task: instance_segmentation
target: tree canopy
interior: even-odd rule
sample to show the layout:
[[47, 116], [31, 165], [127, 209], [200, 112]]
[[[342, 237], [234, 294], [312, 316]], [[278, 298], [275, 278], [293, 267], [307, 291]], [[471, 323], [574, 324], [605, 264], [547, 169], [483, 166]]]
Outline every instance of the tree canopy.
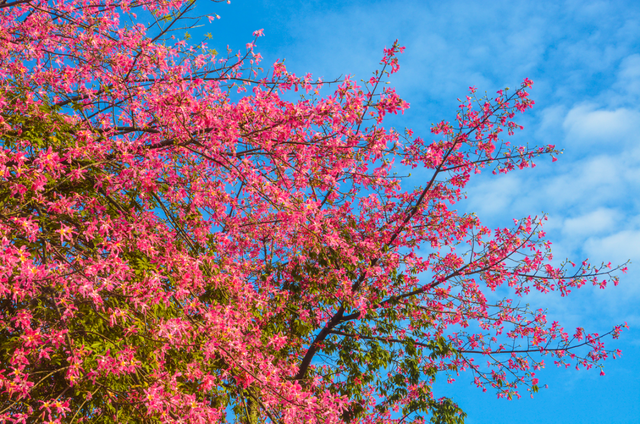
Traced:
[[[561, 366], [596, 367], [611, 354], [600, 335], [547, 322], [544, 311], [521, 305], [517, 298], [533, 290], [566, 294], [588, 283], [604, 286], [625, 268], [567, 262], [555, 266], [543, 229], [544, 216], [514, 220], [513, 227], [490, 230], [473, 214], [461, 214], [454, 208], [471, 176], [484, 171], [505, 173], [531, 166], [536, 158], [559, 153], [553, 146], [515, 146], [500, 138], [522, 128], [513, 119], [533, 105], [528, 78], [515, 90], [500, 90], [495, 97], [479, 96], [473, 87], [462, 101], [455, 120], [432, 125], [433, 141], [383, 126], [384, 115], [402, 113], [408, 106], [385, 81], [399, 69], [400, 44], [385, 49], [378, 71], [361, 83], [349, 78], [330, 83], [289, 72], [281, 60], [264, 70], [253, 41], [244, 51], [223, 56], [202, 44], [190, 45], [175, 27], [193, 13], [194, 1], [78, 1], [17, 0], [0, 3], [0, 421], [11, 423], [59, 422], [124, 423], [340, 423], [462, 422], [466, 414], [452, 401], [431, 391], [437, 376], [467, 372], [478, 386], [508, 398], [540, 388], [536, 372], [548, 357]], [[408, 187], [401, 176], [416, 167], [428, 176], [420, 187]], [[486, 292], [508, 285], [516, 298], [490, 303]], [[607, 334], [618, 336], [620, 325]]]

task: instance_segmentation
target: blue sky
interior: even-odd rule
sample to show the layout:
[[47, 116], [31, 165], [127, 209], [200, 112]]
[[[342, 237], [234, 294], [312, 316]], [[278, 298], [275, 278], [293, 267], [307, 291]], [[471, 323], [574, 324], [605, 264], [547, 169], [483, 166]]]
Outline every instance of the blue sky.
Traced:
[[[501, 400], [472, 387], [470, 375], [461, 374], [455, 384], [438, 383], [439, 394], [452, 397], [469, 415], [467, 423], [640, 423], [640, 150], [640, 7], [629, 1], [519, 1], [341, 1], [233, 0], [230, 5], [201, 1], [196, 10], [202, 14], [218, 14], [222, 18], [191, 33], [196, 43], [206, 31], [214, 35], [208, 46], [223, 52], [228, 44], [234, 50], [243, 49], [254, 30], [264, 28], [266, 36], [259, 39], [257, 50], [264, 56], [263, 66], [285, 57], [289, 70], [330, 79], [348, 74], [367, 79], [381, 58], [382, 50], [398, 39], [407, 49], [400, 58], [401, 70], [391, 81], [402, 97], [412, 105], [404, 116], [388, 121], [391, 126], [411, 128], [428, 139], [430, 123], [454, 118], [458, 98], [466, 95], [469, 85], [490, 93], [506, 86], [516, 87], [526, 76], [535, 82], [532, 93], [536, 106], [519, 120], [525, 127], [515, 141], [532, 144], [555, 144], [565, 152], [555, 164], [543, 159], [534, 170], [517, 171], [506, 176], [480, 175], [467, 187], [468, 200], [459, 206], [466, 211], [475, 211], [484, 223], [493, 227], [510, 225], [511, 219], [548, 212], [547, 233], [557, 257], [619, 263], [633, 261], [619, 286], [603, 290], [587, 287], [565, 299], [555, 295], [533, 296], [526, 300], [536, 307], [548, 308], [550, 317], [573, 329], [579, 325], [601, 333], [626, 320], [631, 328], [616, 342], [608, 344], [623, 349], [623, 358], [606, 361], [604, 378], [594, 372], [557, 369], [550, 364], [540, 376], [550, 386], [531, 399]], [[416, 185], [421, 183], [419, 173], [414, 175]]]

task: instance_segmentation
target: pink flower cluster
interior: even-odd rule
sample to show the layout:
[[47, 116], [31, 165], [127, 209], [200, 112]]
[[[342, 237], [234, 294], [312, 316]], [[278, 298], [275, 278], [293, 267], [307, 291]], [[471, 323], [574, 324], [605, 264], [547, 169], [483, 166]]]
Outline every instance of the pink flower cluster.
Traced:
[[[251, 42], [245, 51], [226, 55], [189, 45], [172, 24], [191, 11], [193, 1], [31, 1], [0, 4], [0, 305], [0, 421], [10, 423], [110, 420], [116, 422], [207, 423], [249, 419], [254, 416], [273, 423], [401, 422], [397, 410], [419, 423], [426, 414], [449, 410], [450, 401], [435, 398], [430, 388], [436, 374], [471, 370], [478, 386], [496, 388], [500, 396], [516, 396], [522, 387], [536, 392], [544, 354], [562, 365], [597, 366], [609, 355], [600, 336], [579, 329], [572, 338], [558, 323], [548, 323], [543, 311], [526, 309], [510, 299], [491, 304], [485, 293], [508, 286], [515, 295], [559, 290], [564, 296], [588, 282], [604, 286], [604, 275], [616, 280], [614, 267], [555, 267], [541, 227], [545, 218], [529, 217], [515, 221], [513, 227], [490, 230], [474, 215], [459, 215], [454, 207], [471, 176], [487, 168], [504, 173], [533, 165], [534, 158], [557, 153], [553, 145], [531, 148], [501, 142], [500, 135], [523, 128], [512, 120], [534, 104], [528, 97], [529, 79], [513, 92], [500, 91], [495, 98], [477, 98], [474, 87], [460, 105], [456, 120], [433, 125], [431, 142], [381, 126], [385, 115], [402, 113], [409, 105], [382, 83], [399, 69], [399, 43], [385, 50], [379, 72], [361, 86], [348, 77], [332, 88], [308, 75], [299, 78], [278, 61], [265, 76], [256, 67], [261, 58]], [[420, 168], [422, 187], [408, 189], [394, 171]], [[155, 22], [147, 29], [135, 16], [136, 9]], [[306, 97], [293, 101], [289, 93], [303, 88]]]

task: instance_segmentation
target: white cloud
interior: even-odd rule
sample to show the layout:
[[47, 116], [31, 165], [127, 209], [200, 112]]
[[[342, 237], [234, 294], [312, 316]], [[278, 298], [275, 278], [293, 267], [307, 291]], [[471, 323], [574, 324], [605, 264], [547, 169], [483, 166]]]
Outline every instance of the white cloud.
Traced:
[[624, 59], [620, 64], [617, 76], [617, 80], [614, 86], [617, 96], [622, 100], [628, 104], [637, 105], [637, 102], [640, 98], [640, 54], [632, 54]]
[[[501, 217], [513, 215], [513, 203], [518, 194], [518, 190], [522, 183], [518, 175], [514, 174], [507, 174], [507, 175], [491, 178], [486, 178], [482, 183], [473, 185], [469, 191], [469, 199], [466, 209], [476, 212], [482, 221], [498, 216]], [[512, 219], [517, 216], [511, 216]]]
[[586, 235], [596, 234], [608, 231], [614, 230], [621, 218], [622, 213], [617, 210], [605, 208], [599, 208], [588, 213], [573, 218], [565, 219], [562, 229], [563, 234], [568, 237], [582, 237]]
[[555, 173], [549, 173], [543, 176], [534, 176], [525, 184], [539, 188], [535, 194], [538, 203], [546, 211], [559, 213], [563, 216], [580, 214], [601, 206], [606, 202], [615, 200], [621, 196], [622, 180], [621, 172], [624, 168], [618, 158], [606, 155], [594, 156], [565, 165], [557, 165]]
[[566, 107], [560, 104], [556, 104], [545, 108], [538, 112], [539, 120], [534, 130], [539, 139], [545, 139], [550, 134], [554, 134], [561, 128], [567, 112]]
[[566, 133], [566, 139], [568, 143], [582, 147], [596, 144], [608, 150], [618, 150], [626, 145], [637, 142], [640, 134], [640, 111], [622, 108], [612, 110], [598, 109], [594, 104], [584, 104], [573, 107], [567, 114], [562, 125]]
[[640, 264], [640, 229], [635, 229], [626, 229], [604, 237], [592, 237], [587, 240], [585, 244], [585, 251], [593, 257], [608, 257], [612, 262], [619, 263], [623, 263], [627, 260], [632, 260], [635, 264]]

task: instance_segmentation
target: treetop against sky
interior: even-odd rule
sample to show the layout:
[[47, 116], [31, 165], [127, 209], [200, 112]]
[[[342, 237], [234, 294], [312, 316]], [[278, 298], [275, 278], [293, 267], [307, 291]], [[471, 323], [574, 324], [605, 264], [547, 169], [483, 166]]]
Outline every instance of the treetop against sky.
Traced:
[[[24, 2], [0, 4], [0, 46], [1, 235], [0, 417], [9, 422], [425, 422], [480, 422], [464, 389], [442, 382], [465, 381], [500, 398], [518, 399], [522, 394], [544, 396], [545, 366], [601, 370], [604, 360], [616, 356], [627, 312], [586, 315], [580, 311], [613, 299], [596, 296], [625, 286], [626, 260], [607, 245], [620, 247], [634, 238], [633, 201], [610, 204], [618, 195], [601, 184], [629, 184], [635, 150], [621, 143], [607, 156], [588, 156], [611, 133], [622, 140], [636, 111], [619, 91], [624, 81], [627, 95], [635, 93], [635, 56], [619, 49], [617, 79], [610, 83], [609, 105], [599, 104], [597, 98], [571, 106], [572, 94], [550, 94], [550, 80], [541, 72], [543, 99], [557, 101], [536, 114], [527, 75], [509, 81], [510, 90], [491, 80], [502, 72], [485, 64], [481, 74], [471, 74], [456, 103], [438, 99], [452, 89], [417, 77], [412, 47], [420, 53], [420, 37], [436, 48], [452, 40], [446, 31], [437, 35], [419, 32], [408, 17], [401, 26], [394, 14], [372, 40], [402, 26], [410, 43], [381, 43], [372, 59], [354, 63], [369, 48], [343, 42], [330, 53], [320, 41], [305, 49], [306, 36], [329, 43], [359, 27], [346, 25], [345, 16], [366, 27], [394, 8], [392, 3], [327, 5], [313, 2], [299, 10], [258, 2], [255, 8], [188, 2]], [[515, 55], [510, 69], [534, 71], [533, 63], [552, 63], [553, 47], [545, 53], [514, 28], [503, 47]], [[570, 136], [584, 140], [578, 153], [560, 156], [563, 147], [542, 137], [558, 125]], [[531, 215], [542, 195], [564, 193], [548, 214]], [[407, 2], [401, 9], [441, 26], [430, 15], [436, 8]], [[287, 22], [278, 32], [264, 24], [238, 35], [268, 10], [270, 25]], [[467, 41], [468, 30], [460, 29], [472, 57], [483, 59], [482, 42]], [[426, 91], [403, 95], [417, 81], [437, 99], [419, 104]], [[290, 60], [273, 54], [286, 47], [268, 38], [292, 40]], [[411, 114], [415, 104], [419, 113], [439, 111], [431, 126]], [[605, 177], [597, 172], [603, 161], [614, 162], [626, 158]], [[614, 232], [613, 217], [630, 222], [626, 232]], [[578, 201], [583, 214], [556, 212]], [[455, 21], [470, 13], [454, 2]], [[584, 203], [579, 190], [597, 180]], [[319, 72], [301, 57], [322, 59]], [[592, 30], [590, 14], [574, 18]], [[595, 261], [584, 260], [584, 252], [598, 248]], [[479, 40], [502, 39], [485, 29]], [[571, 180], [572, 192], [563, 193], [562, 178]], [[347, 43], [355, 53], [351, 59], [342, 54]], [[536, 35], [526, 19], [523, 34]], [[598, 244], [585, 227], [603, 236]], [[515, 203], [514, 189], [528, 200]], [[560, 239], [559, 250], [550, 245], [555, 234]], [[575, 85], [573, 92], [598, 92]], [[605, 30], [617, 26], [603, 18]], [[524, 139], [528, 130], [539, 143]], [[339, 64], [345, 71], [327, 75]]]

